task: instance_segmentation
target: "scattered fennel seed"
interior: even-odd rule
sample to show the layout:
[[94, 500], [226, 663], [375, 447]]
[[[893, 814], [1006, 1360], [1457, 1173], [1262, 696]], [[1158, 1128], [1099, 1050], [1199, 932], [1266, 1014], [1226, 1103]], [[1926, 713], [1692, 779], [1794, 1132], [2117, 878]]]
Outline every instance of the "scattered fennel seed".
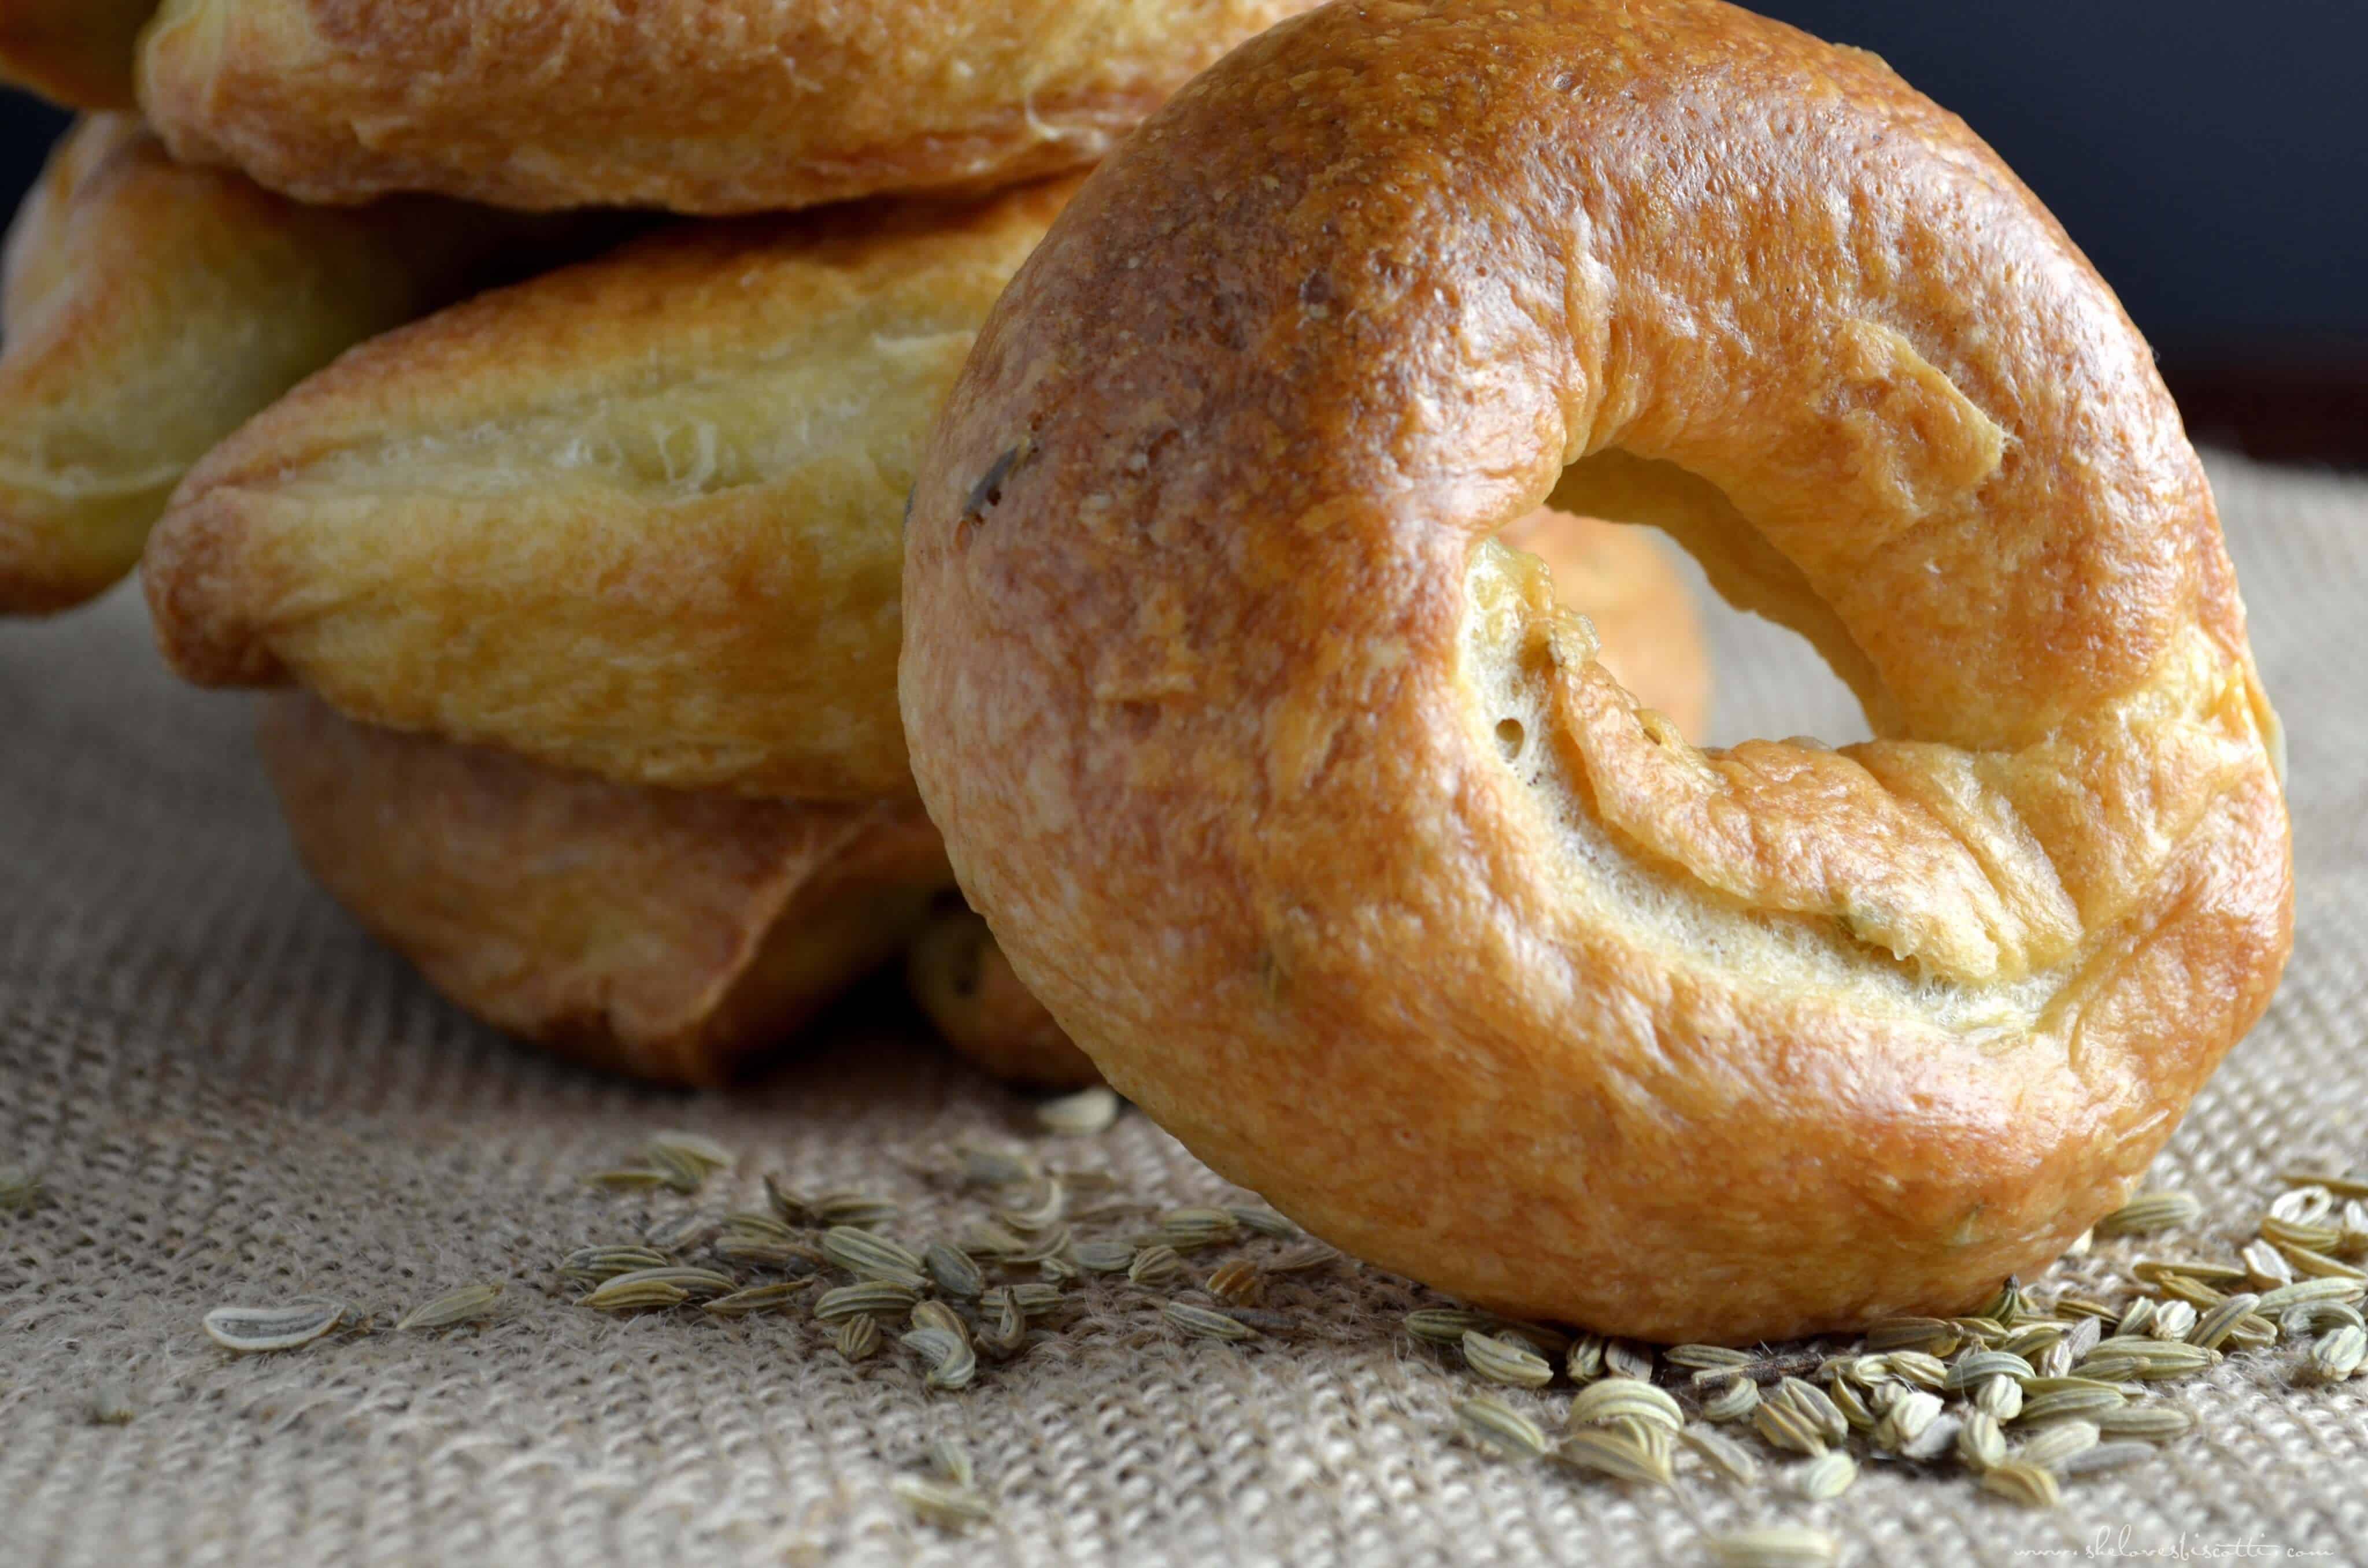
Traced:
[[1829, 1568], [1839, 1560], [1840, 1543], [1836, 1537], [1805, 1526], [1778, 1525], [1705, 1537], [1702, 1544], [1718, 1568]]
[[1163, 1315], [1173, 1324], [1193, 1336], [1232, 1341], [1242, 1341], [1258, 1337], [1258, 1331], [1230, 1315], [1178, 1301], [1170, 1301], [1162, 1308]]
[[941, 1528], [957, 1530], [992, 1520], [993, 1509], [980, 1494], [970, 1489], [916, 1476], [898, 1476], [891, 1481], [891, 1490], [899, 1502], [916, 1517]]
[[1491, 1381], [1527, 1388], [1541, 1388], [1553, 1380], [1553, 1365], [1524, 1345], [1474, 1330], [1466, 1332], [1461, 1342], [1462, 1355], [1474, 1371]]
[[414, 1309], [395, 1324], [395, 1331], [432, 1330], [481, 1320], [490, 1312], [502, 1291], [502, 1285], [479, 1283], [462, 1287]]
[[1122, 1105], [1116, 1093], [1105, 1085], [1097, 1085], [1072, 1095], [1043, 1102], [1036, 1108], [1038, 1122], [1048, 1131], [1059, 1135], [1089, 1136], [1104, 1131], [1116, 1121]]
[[1549, 1446], [1545, 1434], [1533, 1421], [1500, 1400], [1488, 1395], [1461, 1402], [1455, 1408], [1458, 1428], [1483, 1447], [1510, 1459], [1533, 1460], [1543, 1456]]
[[2100, 1236], [2146, 1235], [2190, 1225], [2202, 1216], [2203, 1207], [2199, 1200], [2185, 1192], [2164, 1190], [2144, 1193], [2098, 1221], [2094, 1232]]
[[219, 1345], [243, 1354], [294, 1349], [325, 1335], [345, 1321], [352, 1310], [347, 1303], [336, 1300], [306, 1299], [279, 1307], [225, 1306], [208, 1312], [201, 1322], [205, 1332]]

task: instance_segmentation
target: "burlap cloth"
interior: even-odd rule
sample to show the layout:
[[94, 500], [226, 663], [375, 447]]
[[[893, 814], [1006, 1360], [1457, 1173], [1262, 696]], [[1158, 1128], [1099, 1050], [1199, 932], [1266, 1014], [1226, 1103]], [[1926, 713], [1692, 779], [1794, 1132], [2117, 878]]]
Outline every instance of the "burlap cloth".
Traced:
[[[296, 867], [250, 750], [248, 700], [177, 689], [156, 665], [135, 593], [89, 613], [0, 631], [0, 1155], [43, 1175], [44, 1205], [0, 1219], [0, 1560], [14, 1562], [938, 1562], [1374, 1563], [1693, 1561], [1702, 1531], [1786, 1517], [1827, 1525], [1858, 1562], [2007, 1562], [2036, 1549], [2082, 1554], [2100, 1530], [2133, 1552], [2234, 1541], [2368, 1561], [2368, 1378], [2334, 1392], [2289, 1387], [2278, 1358], [2234, 1364], [2180, 1392], [2203, 1429], [2145, 1467], [2070, 1483], [2060, 1512], [2029, 1515], [1948, 1477], [1873, 1467], [1844, 1498], [1815, 1506], [1685, 1471], [1676, 1494], [1641, 1494], [1556, 1467], [1488, 1460], [1445, 1432], [1472, 1380], [1398, 1328], [1424, 1291], [1356, 1267], [1303, 1278], [1276, 1296], [1303, 1331], [1247, 1347], [1178, 1339], [1137, 1290], [1102, 1283], [1065, 1330], [959, 1393], [930, 1393], [901, 1349], [850, 1367], [802, 1313], [725, 1325], [684, 1313], [618, 1321], [570, 1305], [551, 1267], [573, 1245], [631, 1236], [689, 1199], [601, 1194], [581, 1180], [666, 1125], [700, 1130], [746, 1153], [706, 1201], [751, 1203], [766, 1169], [807, 1185], [879, 1187], [911, 1202], [911, 1237], [947, 1228], [979, 1204], [912, 1169], [961, 1135], [1036, 1136], [1025, 1102], [940, 1057], [882, 992], [757, 1085], [699, 1097], [649, 1091], [560, 1066], [472, 1025], [356, 930]], [[2218, 460], [2214, 467], [2263, 669], [2290, 729], [2298, 887], [2294, 957], [2272, 1011], [2200, 1099], [2157, 1174], [2204, 1198], [2224, 1236], [2245, 1234], [2282, 1165], [2365, 1162], [2368, 932], [2368, 483]], [[503, 1318], [477, 1333], [347, 1336], [286, 1354], [233, 1359], [199, 1332], [210, 1306], [323, 1290], [391, 1315], [470, 1279], [507, 1280]], [[1734, 618], [1722, 631], [1722, 734], [1859, 732], [1833, 681], [1790, 639]], [[1136, 1113], [1053, 1153], [1163, 1204], [1211, 1201], [1228, 1190]], [[942, 1434], [968, 1443], [997, 1520], [959, 1538], [911, 1521], [888, 1488]], [[133, 1412], [122, 1426], [93, 1419], [102, 1389]]]

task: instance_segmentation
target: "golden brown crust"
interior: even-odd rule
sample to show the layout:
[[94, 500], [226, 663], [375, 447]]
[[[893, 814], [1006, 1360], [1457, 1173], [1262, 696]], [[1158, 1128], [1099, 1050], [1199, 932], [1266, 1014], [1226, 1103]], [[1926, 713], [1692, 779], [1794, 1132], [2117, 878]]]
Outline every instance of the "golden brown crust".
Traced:
[[894, 694], [903, 509], [925, 433], [993, 300], [1068, 195], [1061, 182], [973, 203], [880, 204], [787, 220], [682, 225], [604, 258], [482, 297], [367, 344], [252, 421], [193, 471], [151, 543], [143, 573], [161, 643], [176, 670], [203, 684], [298, 679], [363, 721], [486, 744], [625, 781], [809, 799], [867, 800], [912, 790]]
[[1019, 980], [982, 918], [959, 905], [935, 916], [907, 951], [906, 983], [912, 997], [952, 1049], [995, 1077], [1029, 1087], [1071, 1091], [1100, 1082], [1100, 1073]]
[[87, 118], [61, 142], [8, 235], [0, 363], [0, 613], [42, 613], [68, 608], [106, 589], [135, 563], [147, 531], [187, 468], [246, 417], [357, 341], [455, 297], [484, 265], [514, 247], [556, 243], [568, 226], [418, 200], [352, 211], [304, 209], [228, 172], [176, 166], [134, 119], [110, 115]]
[[17, 84], [69, 107], [90, 109], [128, 110], [136, 107], [132, 66], [138, 32], [157, 8], [157, 0], [0, 0], [0, 80]]
[[1231, 46], [1315, 0], [646, 0], [629, 6], [600, 0], [170, 0], [142, 45], [141, 98], [176, 152], [190, 161], [229, 164], [305, 200], [345, 202], [398, 190], [428, 191], [522, 209], [625, 204], [713, 215], [785, 210], [875, 194], [985, 189], [1091, 164], [1180, 84]]
[[909, 801], [825, 807], [632, 788], [544, 768], [501, 754], [356, 724], [305, 694], [270, 697], [257, 734], [260, 749], [302, 859], [334, 896], [453, 1001], [488, 1022], [593, 1064], [669, 1084], [715, 1085], [763, 1048], [779, 1043], [860, 975], [894, 956], [921, 926], [949, 874], [934, 830]]
[[[1968, 1306], [2004, 1274], [2042, 1265], [2128, 1190], [2214, 1063], [2267, 1004], [2291, 940], [2288, 827], [2238, 601], [2206, 483], [2138, 335], [2061, 231], [1977, 139], [1868, 57], [1702, 0], [1346, 0], [1258, 38], [1196, 81], [1092, 176], [990, 317], [930, 446], [907, 533], [903, 699], [917, 779], [968, 893], [1029, 985], [1120, 1089], [1216, 1167], [1350, 1250], [1485, 1303], [1650, 1337], [1753, 1338]], [[1695, 751], [1604, 675], [1589, 635], [1483, 541], [1550, 495], [1566, 508], [1668, 524], [1727, 592], [1809, 634], [1860, 692], [1879, 740], [1837, 753], [1800, 743]]]

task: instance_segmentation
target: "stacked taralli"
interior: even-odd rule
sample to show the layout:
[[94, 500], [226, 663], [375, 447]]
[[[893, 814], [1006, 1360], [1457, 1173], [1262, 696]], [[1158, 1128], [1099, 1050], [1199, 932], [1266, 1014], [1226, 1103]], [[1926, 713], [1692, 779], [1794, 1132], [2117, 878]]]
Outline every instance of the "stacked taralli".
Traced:
[[[2050, 1261], [2125, 1199], [2200, 1085], [2269, 1001], [2291, 944], [2291, 871], [2281, 751], [2204, 476], [2138, 334], [2066, 235], [1982, 143], [1874, 61], [1707, 0], [475, 0], [450, 6], [172, 0], [145, 26], [112, 8], [9, 6], [0, 46], [23, 78], [149, 116], [86, 120], [10, 239], [0, 396], [0, 605], [50, 611], [96, 594], [138, 557], [165, 656], [197, 684], [269, 687], [262, 750], [303, 858], [336, 895], [459, 1004], [512, 1032], [655, 1081], [714, 1085], [900, 954], [920, 1007], [995, 1074], [1048, 1086], [1108, 1079], [1210, 1164], [1338, 1244], [1488, 1309], [1642, 1338], [1744, 1341], [1966, 1313]], [[1649, 540], [1595, 516], [1661, 525], [1733, 601], [1800, 631], [1860, 697], [1875, 741], [1698, 746], [1708, 677], [1684, 590]], [[1490, 1343], [1478, 1356], [1517, 1383], [1536, 1358]]]
[[[2032, 1508], [2196, 1426], [2173, 1386], [2283, 1346], [2294, 1381], [2340, 1387], [2368, 1370], [2368, 1174], [2297, 1169], [2243, 1240], [2198, 1234], [2195, 1198], [2135, 1189], [2208, 1075], [2270, 1003], [2293, 940], [2283, 754], [2205, 476], [2137, 331], [2056, 223], [1975, 136], [1870, 57], [1707, 0], [0, 0], [0, 70], [88, 108], [8, 238], [0, 375], [0, 614], [63, 611], [139, 567], [164, 658], [198, 686], [265, 688], [258, 744], [299, 854], [327, 891], [461, 1008], [591, 1064], [666, 1085], [728, 1085], [875, 971], [994, 1078], [1064, 1093], [1034, 1111], [1058, 1156], [950, 1135], [932, 1097], [928, 1150], [850, 1132], [927, 1197], [766, 1175], [763, 1209], [702, 1206], [750, 1182], [730, 1145], [677, 1131], [585, 1179], [618, 1206], [557, 1272], [584, 1312], [804, 1321], [869, 1379], [903, 1350], [912, 1412], [994, 1385], [1073, 1320], [1107, 1337], [1154, 1328], [1260, 1382], [1307, 1346], [1291, 1278], [1364, 1261], [1457, 1298], [1406, 1302], [1406, 1334], [1469, 1380], [1452, 1429], [1489, 1454], [1636, 1489], [1707, 1471], [1827, 1506], [1868, 1473], [1958, 1471], [1991, 1497]], [[1728, 600], [1801, 633], [1857, 697], [1873, 740], [1704, 742], [1711, 672], [1668, 535], [1673, 535]], [[1178, 1208], [1091, 1156], [1124, 1096], [1258, 1204]], [[368, 1324], [344, 1297], [216, 1310], [204, 1330], [230, 1352], [273, 1355]], [[941, 1444], [894, 1494], [947, 1529], [996, 1517], [962, 1454]], [[1719, 1562], [1833, 1562], [1826, 1530], [1770, 1522], [1709, 1540]], [[458, 1333], [526, 1294], [494, 1275], [415, 1303], [398, 1329]], [[29, 1170], [0, 1169], [0, 1211], [50, 1202]], [[1385, 1403], [1419, 1408], [1423, 1366]]]
[[[298, 849], [324, 887], [448, 996], [495, 1026], [600, 1065], [664, 1083], [720, 1084], [900, 953], [913, 998], [959, 1051], [1015, 1083], [1072, 1087], [1098, 1077], [964, 907], [912, 780], [896, 699], [905, 507], [932, 422], [991, 306], [1096, 160], [1196, 70], [1311, 0], [1000, 0], [934, 8], [666, 3], [381, 7], [331, 24], [323, 6], [242, 0], [97, 19], [78, 5], [0, 15], [0, 56], [21, 80], [92, 107], [146, 110], [89, 117], [63, 143], [10, 240], [0, 422], [0, 610], [45, 614], [85, 601], [140, 562], [161, 646], [176, 670], [200, 685], [270, 687], [258, 739]], [[1559, 588], [1592, 615], [1633, 686], [1681, 729], [1700, 733], [1709, 680], [1692, 609], [1673, 567], [1640, 531], [1543, 513], [1527, 525]]]

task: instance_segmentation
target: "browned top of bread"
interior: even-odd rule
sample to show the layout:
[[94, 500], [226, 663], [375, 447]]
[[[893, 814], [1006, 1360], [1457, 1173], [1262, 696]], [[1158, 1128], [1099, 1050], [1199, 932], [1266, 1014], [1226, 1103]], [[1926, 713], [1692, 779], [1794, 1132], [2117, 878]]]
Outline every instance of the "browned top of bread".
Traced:
[[989, 306], [1069, 193], [1058, 181], [977, 201], [877, 203], [790, 218], [682, 225], [601, 259], [497, 291], [362, 346], [242, 428], [192, 472], [150, 544], [143, 573], [160, 642], [182, 675], [203, 683], [299, 679], [360, 720], [508, 749], [624, 781], [814, 799], [865, 800], [912, 791], [894, 698], [903, 507], [924, 437]]
[[1233, 45], [1314, 0], [169, 0], [142, 44], [141, 101], [179, 156], [236, 165], [265, 183], [313, 201], [350, 201], [393, 190], [426, 190], [521, 208], [622, 203], [712, 214], [785, 209], [879, 193], [985, 188], [1089, 164], [1185, 80]]
[[[908, 528], [903, 698], [916, 774], [964, 885], [1024, 980], [1117, 1085], [1214, 1165], [1352, 1251], [1489, 1304], [1651, 1336], [1782, 1335], [1905, 1310], [1961, 1311], [2006, 1273], [2040, 1265], [2124, 1195], [2211, 1068], [2265, 1006], [2288, 949], [2292, 882], [2274, 734], [2205, 478], [2137, 332], [2061, 230], [1975, 136], [1873, 59], [1705, 0], [1346, 0], [1266, 33], [1201, 76], [1095, 174], [998, 303], [933, 439]], [[1878, 740], [1839, 751], [1791, 741], [1701, 752], [1635, 708], [1580, 628], [1479, 543], [1547, 497], [1573, 509], [1665, 522], [1726, 592], [1809, 634], [1861, 695]]]

